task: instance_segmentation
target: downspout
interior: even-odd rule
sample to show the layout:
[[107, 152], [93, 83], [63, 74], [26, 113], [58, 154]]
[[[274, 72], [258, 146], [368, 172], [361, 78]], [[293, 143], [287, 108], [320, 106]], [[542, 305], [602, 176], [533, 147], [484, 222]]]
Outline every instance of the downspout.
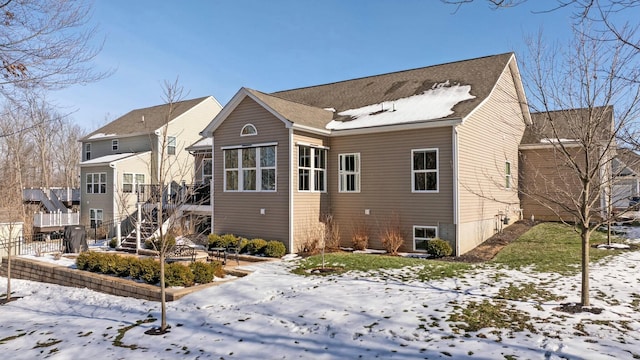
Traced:
[[[112, 207], [112, 221], [114, 222], [114, 226], [119, 227], [120, 217], [120, 213], [118, 208], [117, 195], [118, 197], [117, 188], [117, 182], [118, 178], [117, 173], [117, 168], [115, 163], [110, 163], [109, 165], [113, 170], [113, 175], [112, 198], [113, 202]], [[117, 218], [115, 217], [117, 213]], [[120, 240], [118, 238], [118, 243]]]
[[293, 146], [294, 142], [293, 129], [291, 126], [289, 129], [289, 144], [288, 142], [289, 150], [289, 170], [288, 174], [289, 182], [289, 253], [294, 253], [294, 216], [293, 218], [294, 212], [294, 178], [294, 148]]
[[[212, 175], [211, 180], [209, 184], [210, 188], [210, 197], [211, 213], [210, 224], [211, 228], [209, 232], [214, 233], [214, 215], [215, 203], [214, 198], [215, 200], [214, 193], [214, 181], [216, 173], [215, 168], [214, 140], [213, 133], [211, 136], [212, 140], [211, 153], [212, 171]], [[223, 175], [224, 178], [224, 172]]]
[[460, 250], [459, 207], [459, 176], [458, 172], [459, 166], [458, 161], [459, 157], [458, 150], [458, 138], [457, 125], [452, 126], [452, 162], [453, 166], [452, 170], [453, 182], [453, 219], [455, 230], [455, 255], [460, 257]]

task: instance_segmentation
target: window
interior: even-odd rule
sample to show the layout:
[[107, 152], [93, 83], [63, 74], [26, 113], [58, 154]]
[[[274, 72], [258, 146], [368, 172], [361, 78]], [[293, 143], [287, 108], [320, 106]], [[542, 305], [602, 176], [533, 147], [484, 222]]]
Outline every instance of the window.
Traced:
[[248, 136], [257, 135], [257, 130], [254, 125], [250, 124], [248, 124], [244, 126], [243, 127], [240, 135], [243, 136]]
[[91, 228], [96, 228], [101, 226], [103, 221], [103, 210], [101, 209], [90, 209], [90, 224]]
[[413, 229], [414, 237], [413, 235], [414, 241], [414, 251], [426, 251], [427, 242], [438, 237], [437, 231], [437, 227], [433, 226], [414, 226]]
[[298, 164], [298, 185], [299, 191], [309, 191], [322, 192], [326, 191], [326, 166], [327, 150], [308, 146], [302, 146], [298, 146], [298, 155], [299, 159]]
[[506, 189], [510, 189], [511, 187], [511, 163], [508, 161], [506, 161], [505, 164], [505, 187]]
[[119, 141], [118, 139], [114, 139], [113, 141], [112, 139], [112, 151], [117, 151], [119, 148]]
[[205, 183], [210, 183], [212, 179], [213, 174], [213, 170], [212, 165], [213, 165], [212, 160], [211, 158], [203, 158], [202, 161], [201, 165], [202, 173], [202, 182]]
[[339, 154], [339, 192], [360, 192], [360, 153], [355, 153], [353, 154]]
[[124, 173], [123, 178], [122, 191], [125, 193], [139, 192], [138, 191], [143, 189], [142, 185], [144, 184], [145, 179], [145, 175], [143, 174]]
[[91, 158], [91, 143], [86, 143], [85, 146], [85, 160], [90, 160]]
[[276, 146], [261, 146], [259, 147], [251, 147], [236, 149], [224, 149], [225, 185], [225, 191], [276, 191]]
[[167, 154], [171, 155], [175, 155], [176, 153], [176, 137], [174, 136], [168, 136], [167, 139]]
[[438, 149], [424, 149], [422, 150], [412, 150], [412, 186], [413, 192], [438, 192]]
[[89, 194], [106, 194], [106, 177], [107, 179], [106, 173], [86, 173], [86, 192]]

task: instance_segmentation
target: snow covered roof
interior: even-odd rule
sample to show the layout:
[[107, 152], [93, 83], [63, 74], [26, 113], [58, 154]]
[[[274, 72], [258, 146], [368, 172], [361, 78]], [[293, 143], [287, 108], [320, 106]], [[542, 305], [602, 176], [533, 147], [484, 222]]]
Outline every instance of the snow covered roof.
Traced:
[[151, 153], [149, 151], [142, 153], [130, 153], [112, 154], [84, 161], [80, 163], [81, 166], [86, 165], [105, 165], [131, 157], [148, 153]]
[[522, 145], [537, 144], [556, 144], [561, 143], [576, 142], [585, 137], [585, 129], [588, 127], [596, 127], [600, 130], [595, 133], [602, 139], [609, 142], [613, 124], [613, 106], [603, 106], [601, 107], [583, 108], [569, 109], [535, 113], [531, 113], [532, 123], [526, 127], [521, 143]]

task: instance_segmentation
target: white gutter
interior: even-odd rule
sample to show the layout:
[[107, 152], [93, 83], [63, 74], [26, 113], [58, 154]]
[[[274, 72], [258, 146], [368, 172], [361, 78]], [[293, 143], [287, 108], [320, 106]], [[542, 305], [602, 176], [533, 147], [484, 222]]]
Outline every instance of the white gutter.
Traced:
[[112, 192], [113, 190], [112, 197], [113, 201], [112, 208], [112, 220], [115, 224], [116, 218], [116, 213], [118, 217], [117, 220], [119, 223], [120, 219], [120, 213], [118, 207], [118, 203], [117, 198], [119, 194], [117, 192], [117, 182], [118, 178], [116, 165], [114, 163], [110, 163], [109, 165], [113, 170], [113, 179]]
[[452, 161], [453, 167], [452, 171], [453, 181], [453, 203], [454, 207], [453, 216], [453, 220], [455, 228], [455, 255], [460, 257], [460, 234], [459, 223], [460, 225], [459, 216], [459, 186], [458, 182], [459, 180], [459, 176], [458, 172], [459, 166], [458, 139], [457, 126], [452, 126]]

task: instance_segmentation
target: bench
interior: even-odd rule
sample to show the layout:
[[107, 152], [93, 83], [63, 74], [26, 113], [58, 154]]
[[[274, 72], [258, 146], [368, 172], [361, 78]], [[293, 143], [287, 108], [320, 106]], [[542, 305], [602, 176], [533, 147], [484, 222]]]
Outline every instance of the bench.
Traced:
[[178, 257], [179, 258], [189, 258], [191, 262], [194, 262], [196, 258], [196, 248], [188, 245], [176, 245], [166, 253], [166, 258], [167, 262], [175, 261], [179, 261]]

